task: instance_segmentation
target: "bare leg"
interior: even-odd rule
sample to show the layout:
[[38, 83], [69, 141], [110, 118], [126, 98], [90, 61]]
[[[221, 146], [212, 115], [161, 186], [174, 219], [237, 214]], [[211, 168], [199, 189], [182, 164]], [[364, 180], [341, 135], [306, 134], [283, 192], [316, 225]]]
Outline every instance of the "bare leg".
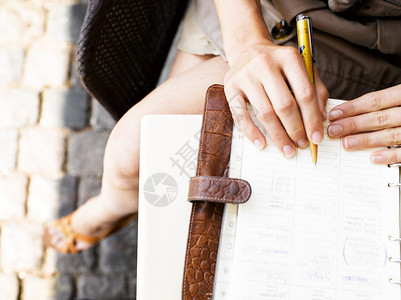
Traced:
[[[100, 235], [112, 224], [123, 217], [138, 211], [138, 192], [140, 125], [141, 116], [148, 114], [169, 114], [173, 113], [182, 114], [202, 114], [204, 98], [207, 87], [215, 83], [222, 83], [225, 74], [228, 70], [228, 65], [219, 57], [210, 58], [179, 52], [173, 66], [169, 79], [163, 84], [157, 88], [127, 112], [114, 128], [107, 143], [104, 160], [104, 173], [101, 194], [89, 200], [76, 211], [72, 218], [72, 230], [79, 234], [95, 236]], [[76, 248], [85, 250], [89, 245], [81, 242]], [[186, 69], [189, 64], [193, 66]]]
[[217, 56], [211, 55], [196, 55], [192, 54], [182, 51], [178, 51], [175, 58], [169, 73], [168, 80], [187, 70], [195, 66], [200, 63], [216, 57]]

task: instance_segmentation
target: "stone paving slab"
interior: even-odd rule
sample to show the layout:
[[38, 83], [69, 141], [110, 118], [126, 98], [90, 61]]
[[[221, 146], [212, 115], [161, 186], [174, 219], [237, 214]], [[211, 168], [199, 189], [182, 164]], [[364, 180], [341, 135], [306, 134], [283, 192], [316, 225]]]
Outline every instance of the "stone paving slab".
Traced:
[[110, 275], [84, 274], [78, 277], [77, 288], [78, 289], [77, 298], [82, 299], [120, 299], [126, 296], [126, 292], [127, 288], [126, 280], [123, 275], [115, 275], [117, 274]]
[[0, 172], [0, 220], [19, 220], [24, 218], [25, 212], [25, 201], [27, 196], [28, 178], [25, 174], [20, 173], [16, 172], [10, 172], [12, 173], [2, 174]]
[[85, 176], [94, 175], [101, 176], [103, 169], [103, 162], [104, 151], [109, 134], [109, 132], [83, 131], [84, 132], [73, 133], [71, 135], [68, 149], [69, 157], [67, 165], [67, 169], [70, 174], [77, 176]]
[[0, 127], [4, 128], [11, 127], [16, 127], [16, 128], [33, 125], [37, 122], [39, 114], [40, 105], [39, 92], [25, 89], [13, 89], [0, 89], [0, 110], [2, 113], [0, 120]]
[[10, 272], [34, 272], [40, 269], [43, 255], [43, 242], [42, 244], [43, 228], [38, 223], [29, 221], [17, 222], [19, 221], [11, 221], [2, 224], [0, 252], [1, 250], [1, 258], [0, 262], [3, 270]]
[[15, 299], [18, 297], [19, 291], [19, 282], [17, 276], [13, 274], [6, 274], [0, 273], [0, 287], [1, 285], [0, 294], [0, 299], [5, 299], [3, 300], [10, 299]]
[[15, 129], [5, 128], [0, 128], [0, 170], [10, 170], [15, 168], [16, 166], [17, 155], [18, 145], [19, 132]]
[[61, 86], [65, 85], [68, 79], [70, 60], [71, 46], [65, 43], [59, 43], [47, 41], [39, 41], [34, 44], [28, 49], [25, 64], [25, 69], [23, 83], [29, 87], [39, 89], [49, 86], [61, 87]]
[[47, 127], [67, 127], [73, 129], [83, 129], [87, 126], [88, 120], [89, 98], [88, 93], [81, 89], [69, 89], [67, 90], [44, 90], [42, 97], [42, 110], [40, 122], [41, 125]]
[[57, 179], [43, 177], [38, 175], [31, 176], [29, 194], [27, 204], [28, 217], [36, 221], [43, 223], [57, 219], [70, 213], [76, 208], [76, 200], [78, 180], [77, 177], [66, 175], [60, 178], [55, 178]]
[[112, 300], [135, 299], [136, 283], [136, 259], [137, 221], [89, 250], [76, 255], [63, 255], [44, 248], [42, 237], [46, 223], [67, 214], [100, 192], [104, 149], [115, 121], [96, 100], [92, 99], [82, 86], [76, 72], [76, 44], [87, 5], [87, 0], [0, 0], [0, 216], [0, 300], [31, 300], [108, 299]]
[[65, 130], [59, 129], [53, 129], [43, 128], [39, 126], [25, 128], [20, 131], [19, 156], [18, 163], [20, 171], [30, 174], [40, 173], [55, 174], [62, 172], [66, 157], [66, 150], [67, 134]]

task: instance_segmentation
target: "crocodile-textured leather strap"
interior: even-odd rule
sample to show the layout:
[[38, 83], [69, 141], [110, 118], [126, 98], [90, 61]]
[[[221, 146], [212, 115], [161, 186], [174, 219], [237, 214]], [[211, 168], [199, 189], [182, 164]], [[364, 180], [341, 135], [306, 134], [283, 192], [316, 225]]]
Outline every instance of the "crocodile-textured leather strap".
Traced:
[[188, 198], [188, 201], [192, 202], [197, 201], [202, 201], [226, 203], [237, 204], [245, 203], [249, 198], [251, 194], [251, 189], [250, 185], [247, 181], [240, 179], [222, 177], [212, 176], [195, 176], [190, 179]]
[[[217, 255], [224, 205], [223, 203], [218, 203], [202, 201], [193, 203], [188, 238], [184, 273], [182, 294], [184, 300], [195, 299], [212, 299], [213, 287]], [[224, 94], [224, 90], [222, 85], [213, 85], [207, 90], [201, 135], [196, 176], [227, 176], [231, 145], [233, 122], [227, 101]]]

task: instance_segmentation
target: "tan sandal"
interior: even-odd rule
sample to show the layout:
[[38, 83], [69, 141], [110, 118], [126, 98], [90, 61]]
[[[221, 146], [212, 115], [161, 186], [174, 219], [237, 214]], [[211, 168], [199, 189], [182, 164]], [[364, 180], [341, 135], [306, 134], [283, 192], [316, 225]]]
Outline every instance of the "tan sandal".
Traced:
[[[71, 225], [71, 220], [73, 213], [59, 219], [46, 228], [43, 238], [44, 244], [47, 247], [52, 247], [57, 251], [64, 254], [74, 254], [80, 251], [76, 249], [76, 246], [78, 241], [87, 243], [92, 245], [92, 246], [98, 243], [103, 239], [119, 230], [126, 226], [130, 223], [136, 218], [137, 214], [135, 213], [121, 219], [108, 229], [100, 236], [92, 236], [82, 235], [78, 234], [72, 230]], [[55, 234], [50, 233], [49, 228], [53, 228], [52, 227], [57, 229], [57, 233], [63, 241], [61, 247], [57, 246], [51, 241]]]

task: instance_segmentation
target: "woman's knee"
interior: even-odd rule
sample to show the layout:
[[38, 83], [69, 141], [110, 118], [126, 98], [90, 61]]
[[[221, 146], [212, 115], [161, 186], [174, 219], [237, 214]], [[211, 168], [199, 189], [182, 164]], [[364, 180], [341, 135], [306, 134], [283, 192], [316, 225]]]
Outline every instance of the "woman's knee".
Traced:
[[133, 186], [137, 185], [139, 170], [139, 128], [135, 128], [135, 123], [137, 123], [137, 127], [139, 127], [139, 122], [133, 122], [131, 128], [121, 128], [120, 122], [115, 127], [110, 135], [106, 148], [104, 158], [104, 176], [105, 176], [116, 185], [120, 186], [120, 188], [130, 188]]
[[139, 166], [140, 132], [140, 124], [142, 116], [149, 114], [194, 114], [202, 112], [204, 97], [207, 87], [214, 83], [221, 83], [227, 70], [227, 66], [221, 58], [214, 58], [207, 61], [199, 63], [197, 67], [182, 73], [168, 80], [148, 95], [141, 101], [128, 111], [116, 125], [109, 138], [106, 149], [104, 161], [104, 174], [107, 176], [108, 180], [124, 187], [130, 187], [138, 184]]

